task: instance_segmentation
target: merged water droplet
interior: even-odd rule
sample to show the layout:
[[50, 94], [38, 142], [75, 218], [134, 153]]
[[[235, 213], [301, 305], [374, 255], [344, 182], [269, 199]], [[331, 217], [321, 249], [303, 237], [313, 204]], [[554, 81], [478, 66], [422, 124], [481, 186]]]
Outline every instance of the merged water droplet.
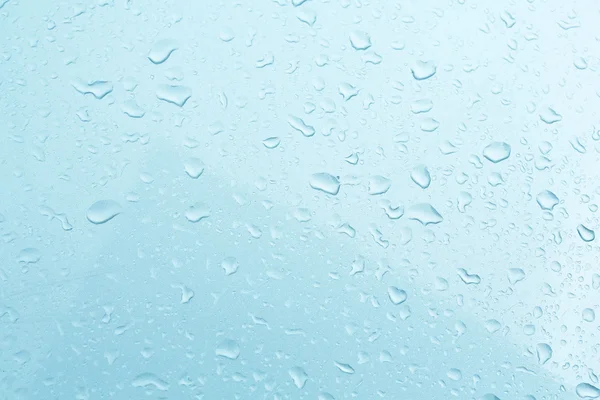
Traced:
[[322, 172], [324, 173], [316, 173], [312, 175], [310, 181], [310, 185], [313, 189], [321, 191], [331, 195], [338, 195], [340, 188], [340, 183], [338, 178], [330, 174]]
[[595, 399], [600, 397], [600, 389], [590, 384], [586, 383], [581, 383], [576, 386], [576, 393], [580, 398], [585, 399]]
[[417, 221], [424, 225], [437, 224], [443, 221], [442, 217], [439, 213], [431, 204], [427, 203], [422, 203], [411, 206], [407, 211], [406, 214], [409, 219]]
[[542, 210], [551, 210], [559, 203], [559, 199], [557, 197], [554, 193], [548, 190], [544, 190], [537, 195], [536, 200], [538, 204]]
[[427, 79], [431, 77], [436, 74], [437, 68], [437, 64], [433, 61], [424, 61], [418, 60], [415, 64], [411, 70], [414, 79], [419, 80], [423, 80]]
[[288, 124], [294, 129], [301, 133], [306, 137], [310, 137], [314, 135], [315, 134], [315, 130], [313, 126], [308, 125], [300, 118], [290, 115], [288, 118]]
[[387, 292], [388, 292], [388, 296], [390, 300], [394, 305], [398, 305], [404, 303], [407, 299], [407, 295], [406, 291], [394, 286], [389, 286]]
[[178, 106], [183, 107], [187, 101], [192, 95], [192, 91], [190, 87], [180, 85], [176, 85], [160, 84], [156, 92], [156, 95], [158, 99]]
[[494, 163], [498, 163], [509, 158], [511, 153], [511, 146], [504, 142], [493, 142], [485, 147], [483, 151], [483, 156], [490, 161]]
[[166, 61], [169, 57], [177, 48], [177, 42], [172, 39], [164, 39], [156, 42], [149, 51], [148, 58], [152, 63], [156, 64], [160, 64]]
[[105, 223], [109, 221], [121, 213], [122, 211], [120, 204], [113, 200], [101, 200], [96, 202], [90, 206], [87, 212], [87, 218], [91, 223], [96, 224], [101, 224]]

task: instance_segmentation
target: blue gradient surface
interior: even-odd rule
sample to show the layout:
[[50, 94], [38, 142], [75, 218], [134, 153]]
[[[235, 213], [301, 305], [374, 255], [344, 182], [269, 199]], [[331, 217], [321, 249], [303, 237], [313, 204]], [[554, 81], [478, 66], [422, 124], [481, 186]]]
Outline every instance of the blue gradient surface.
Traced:
[[597, 311], [600, 301], [597, 241], [600, 150], [598, 5], [584, 1], [432, 1], [293, 0], [212, 2], [100, 0], [63, 2], [0, 0], [0, 399], [274, 399], [483, 399], [591, 399], [600, 397]]

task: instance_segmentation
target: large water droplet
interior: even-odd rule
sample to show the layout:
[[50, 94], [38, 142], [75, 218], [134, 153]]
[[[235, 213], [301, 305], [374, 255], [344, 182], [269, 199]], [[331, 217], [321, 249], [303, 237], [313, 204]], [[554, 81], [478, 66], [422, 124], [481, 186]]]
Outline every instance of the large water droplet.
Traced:
[[442, 217], [439, 213], [431, 204], [427, 203], [422, 203], [411, 206], [407, 211], [406, 214], [409, 219], [417, 221], [424, 225], [437, 224], [443, 221]]
[[177, 48], [177, 44], [175, 40], [169, 39], [164, 39], [156, 42], [152, 47], [148, 54], [148, 58], [152, 63], [156, 64], [160, 64], [166, 61], [169, 57]]
[[419, 80], [423, 80], [427, 79], [431, 77], [436, 74], [437, 67], [434, 61], [424, 61], [418, 60], [415, 64], [411, 70], [414, 79]]
[[369, 183], [368, 193], [371, 195], [380, 195], [386, 193], [390, 189], [392, 182], [391, 180], [385, 177], [377, 175], [370, 178]]
[[508, 271], [508, 277], [509, 283], [513, 285], [523, 280], [526, 276], [525, 272], [520, 268], [510, 268]]
[[356, 50], [365, 50], [371, 47], [371, 40], [369, 34], [363, 31], [356, 30], [350, 33], [349, 39], [352, 47]]
[[223, 339], [217, 346], [215, 350], [215, 355], [228, 359], [235, 360], [239, 357], [240, 353], [240, 349], [239, 344], [235, 341], [231, 339]]
[[185, 216], [187, 220], [193, 223], [196, 223], [210, 216], [210, 210], [209, 206], [204, 203], [197, 203], [192, 206], [185, 212]]
[[544, 210], [551, 210], [560, 202], [556, 195], [552, 192], [548, 190], [544, 190], [537, 195], [536, 200], [540, 207]]
[[593, 309], [589, 308], [585, 308], [582, 312], [582, 319], [587, 322], [594, 322], [595, 318], [595, 313]]
[[511, 146], [504, 142], [493, 142], [485, 147], [483, 151], [483, 156], [490, 161], [494, 163], [497, 163], [507, 159], [511, 153]]
[[97, 99], [101, 99], [113, 91], [113, 86], [111, 82], [105, 81], [100, 81], [100, 80], [88, 82], [80, 79], [74, 79], [71, 83], [74, 88], [81, 94], [91, 94]]
[[562, 120], [562, 116], [556, 112], [556, 111], [551, 108], [548, 108], [541, 112], [539, 116], [541, 120], [547, 124], [552, 124], [558, 122]]
[[188, 158], [184, 163], [184, 168], [187, 175], [194, 179], [197, 179], [203, 174], [205, 167], [204, 163], [200, 159], [196, 158]]
[[536, 347], [537, 356], [538, 362], [541, 366], [547, 362], [551, 359], [553, 353], [552, 349], [548, 344], [544, 343], [539, 343]]
[[431, 181], [431, 177], [429, 171], [426, 166], [422, 165], [417, 165], [419, 166], [414, 167], [411, 172], [410, 176], [414, 183], [415, 183], [423, 189], [427, 189], [430, 185]]
[[158, 99], [178, 106], [183, 107], [187, 101], [192, 95], [192, 91], [190, 87], [177, 85], [160, 84], [156, 92], [156, 95]]
[[599, 397], [600, 397], [600, 389], [590, 384], [586, 383], [581, 383], [576, 386], [576, 393], [580, 398], [587, 399], [595, 399]]
[[25, 248], [20, 251], [17, 257], [17, 261], [20, 263], [25, 264], [30, 264], [37, 263], [41, 258], [41, 253], [37, 248], [33, 248], [29, 247], [31, 248]]
[[308, 375], [307, 374], [303, 368], [298, 366], [295, 366], [288, 370], [288, 373], [290, 377], [291, 377], [294, 384], [298, 389], [302, 389], [305, 385], [308, 379]]
[[116, 201], [112, 200], [101, 200], [96, 202], [90, 206], [87, 212], [87, 219], [91, 222], [95, 224], [102, 224], [107, 222], [122, 212], [122, 208]]
[[394, 305], [398, 305], [404, 303], [407, 299], [407, 295], [406, 291], [394, 286], [389, 286], [388, 289], [388, 295], [390, 300]]
[[169, 384], [165, 380], [160, 378], [156, 375], [152, 373], [146, 373], [148, 372], [137, 375], [132, 382], [132, 386], [137, 387], [146, 388], [153, 387], [157, 390], [162, 391], [167, 391], [169, 388]]
[[331, 175], [327, 173], [316, 173], [311, 176], [310, 182], [310, 186], [314, 189], [333, 195], [337, 195], [339, 191], [340, 187], [340, 183], [338, 178]]
[[298, 131], [304, 135], [306, 137], [310, 137], [314, 135], [315, 134], [315, 130], [313, 126], [308, 125], [300, 118], [290, 115], [288, 118], [288, 124], [294, 129]]
[[590, 242], [594, 240], [595, 238], [595, 232], [582, 224], [581, 224], [577, 226], [577, 231], [581, 239], [586, 242]]
[[221, 267], [224, 271], [226, 276], [232, 275], [232, 274], [236, 273], [239, 268], [239, 264], [236, 258], [232, 257], [226, 257], [221, 263]]
[[279, 137], [271, 137], [264, 139], [262, 142], [264, 146], [268, 149], [273, 149], [279, 146], [280, 142], [281, 141]]

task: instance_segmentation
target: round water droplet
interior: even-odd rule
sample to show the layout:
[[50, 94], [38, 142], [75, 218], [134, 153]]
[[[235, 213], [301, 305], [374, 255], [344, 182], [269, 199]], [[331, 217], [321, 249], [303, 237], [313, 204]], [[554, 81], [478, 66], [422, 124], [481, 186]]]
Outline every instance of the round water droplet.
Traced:
[[576, 393], [580, 398], [587, 399], [595, 399], [599, 397], [600, 397], [600, 389], [590, 384], [586, 383], [581, 383], [576, 386]]
[[239, 357], [240, 353], [240, 349], [239, 345], [236, 341], [229, 339], [223, 339], [217, 346], [215, 350], [215, 355], [228, 359], [235, 360]]
[[87, 218], [91, 223], [96, 224], [101, 224], [105, 223], [109, 221], [118, 215], [122, 212], [122, 208], [116, 201], [112, 200], [100, 200], [90, 206], [87, 212]]
[[485, 147], [483, 151], [483, 156], [490, 161], [494, 163], [497, 163], [507, 159], [511, 153], [511, 146], [504, 142], [493, 142]]
[[551, 210], [560, 202], [556, 195], [552, 192], [548, 190], [544, 190], [537, 195], [536, 200], [540, 207], [544, 210]]
[[577, 231], [581, 239], [586, 242], [590, 242], [594, 240], [595, 238], [595, 232], [582, 224], [581, 224], [577, 226]]
[[419, 166], [414, 167], [411, 172], [410, 176], [414, 183], [415, 183], [423, 189], [427, 189], [430, 185], [431, 181], [431, 177], [429, 172], [426, 166], [422, 165], [417, 165]]
[[398, 305], [404, 303], [407, 299], [407, 295], [406, 291], [403, 290], [394, 286], [389, 286], [388, 289], [388, 295], [390, 300], [394, 305]]
[[594, 322], [595, 318], [595, 313], [593, 309], [589, 308], [585, 308], [582, 312], [582, 319], [587, 322]]
[[340, 185], [339, 179], [330, 174], [326, 173], [317, 173], [312, 175], [309, 183], [312, 188], [332, 195], [336, 195], [339, 193]]

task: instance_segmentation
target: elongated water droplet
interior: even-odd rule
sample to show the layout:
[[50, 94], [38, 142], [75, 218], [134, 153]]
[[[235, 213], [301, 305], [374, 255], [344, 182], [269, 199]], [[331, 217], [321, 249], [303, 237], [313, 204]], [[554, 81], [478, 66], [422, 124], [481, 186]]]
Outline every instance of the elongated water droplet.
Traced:
[[582, 224], [581, 224], [577, 226], [577, 231], [581, 239], [586, 242], [590, 242], [594, 240], [595, 238], [595, 232]]
[[279, 146], [280, 142], [281, 141], [279, 137], [270, 137], [268, 138], [263, 140], [262, 142], [264, 146], [268, 149], [273, 149]]
[[576, 393], [580, 398], [585, 399], [595, 399], [599, 397], [600, 397], [600, 389], [590, 384], [586, 383], [581, 383], [576, 386]]
[[555, 111], [555, 110], [551, 108], [548, 108], [541, 112], [539, 116], [541, 121], [545, 122], [547, 124], [553, 124], [562, 120], [562, 116]]
[[439, 213], [431, 204], [427, 203], [422, 203], [411, 206], [407, 211], [406, 214], [409, 219], [417, 221], [424, 225], [437, 224], [443, 221], [442, 217]]
[[306, 137], [310, 137], [314, 135], [315, 134], [315, 130], [313, 126], [308, 125], [300, 118], [293, 116], [290, 115], [288, 118], [288, 124], [294, 129], [298, 131], [303, 135]]
[[341, 362], [334, 361], [335, 366], [342, 372], [346, 373], [347, 374], [354, 374], [355, 372], [354, 368], [348, 364], [344, 363], [339, 363]]
[[183, 107], [187, 101], [192, 95], [192, 89], [186, 86], [174, 85], [160, 84], [156, 92], [156, 95], [158, 99], [178, 106]]
[[90, 206], [87, 212], [87, 219], [91, 222], [95, 224], [101, 224], [105, 223], [109, 221], [122, 212], [122, 208], [116, 201], [112, 200], [101, 200], [96, 202]]
[[312, 175], [310, 181], [310, 185], [313, 189], [317, 190], [333, 195], [337, 195], [339, 191], [340, 187], [340, 183], [338, 178], [330, 174], [322, 172], [324, 173], [316, 173]]
[[144, 388], [153, 387], [157, 390], [162, 391], [166, 391], [170, 388], [168, 382], [163, 379], [152, 373], [143, 373], [136, 376], [132, 382], [132, 386]]

